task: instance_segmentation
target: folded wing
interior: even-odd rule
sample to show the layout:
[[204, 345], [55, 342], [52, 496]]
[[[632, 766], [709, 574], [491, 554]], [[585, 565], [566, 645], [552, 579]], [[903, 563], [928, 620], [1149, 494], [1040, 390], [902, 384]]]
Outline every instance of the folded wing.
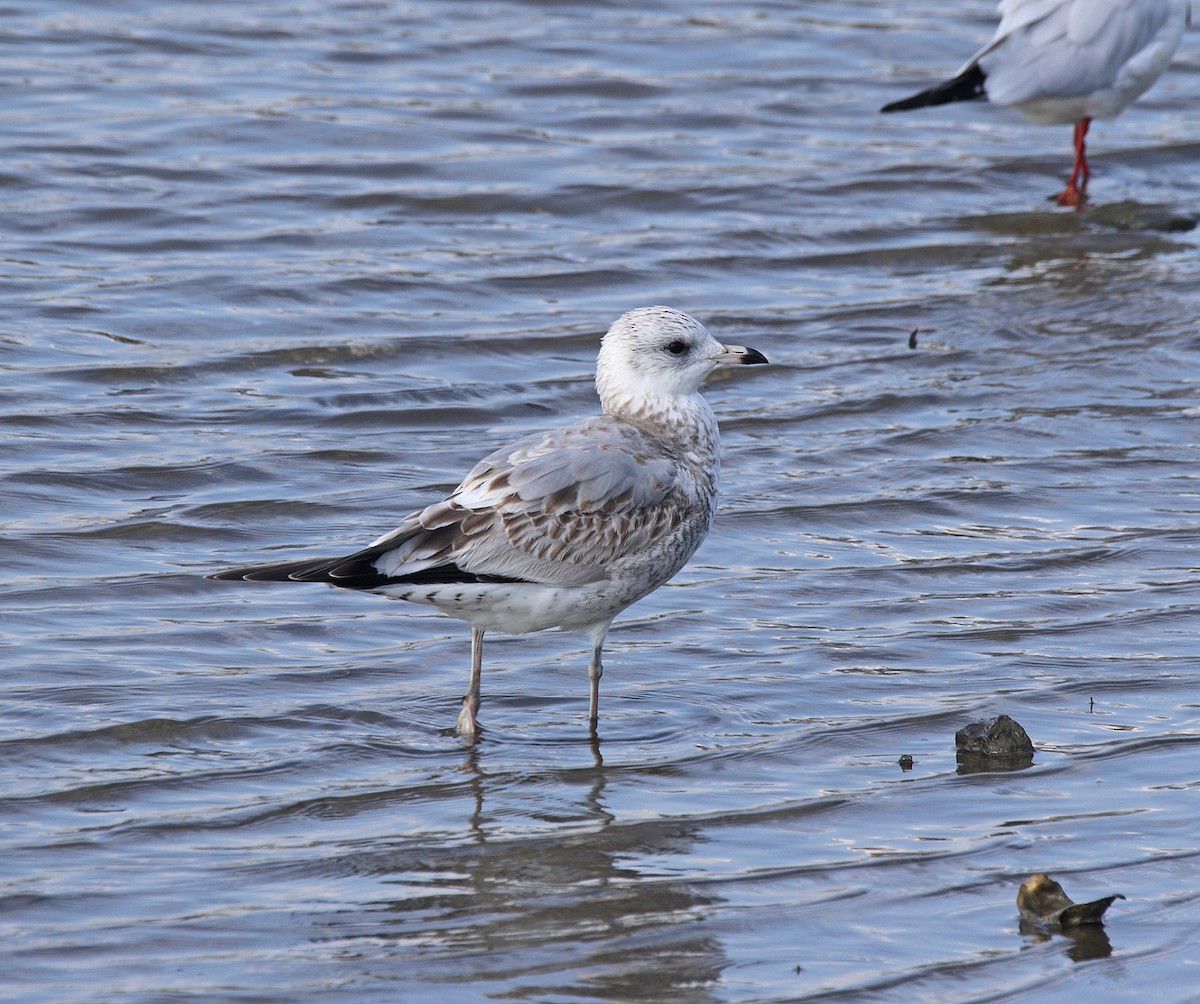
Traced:
[[604, 415], [553, 432], [529, 436], [482, 459], [448, 498], [409, 516], [399, 527], [356, 554], [330, 560], [285, 563], [221, 572], [215, 578], [318, 581], [351, 588], [372, 589], [395, 584], [521, 581], [570, 586], [603, 579], [609, 565], [627, 555], [643, 553], [697, 515], [691, 502], [697, 490], [688, 471], [669, 460], [664, 445], [630, 424]]
[[1177, 4], [1168, 1], [1130, 3], [1126, 0], [1012, 0], [1001, 6], [1002, 18], [994, 40], [971, 60], [986, 72], [988, 98], [997, 105], [1015, 105], [1047, 96], [1064, 97], [1088, 95], [1111, 87], [1132, 92], [1126, 103], [1156, 80], [1179, 41], [1184, 19], [1178, 17]]

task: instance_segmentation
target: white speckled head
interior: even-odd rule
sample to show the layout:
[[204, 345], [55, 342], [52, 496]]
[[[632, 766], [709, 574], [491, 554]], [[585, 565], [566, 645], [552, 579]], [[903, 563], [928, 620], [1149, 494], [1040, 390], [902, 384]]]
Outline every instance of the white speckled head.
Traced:
[[610, 414], [637, 416], [647, 412], [674, 411], [689, 398], [698, 396], [699, 387], [713, 370], [723, 365], [765, 363], [767, 359], [754, 349], [722, 345], [697, 321], [686, 313], [664, 306], [652, 306], [632, 310], [619, 317], [603, 338], [597, 362], [596, 385], [604, 411]]

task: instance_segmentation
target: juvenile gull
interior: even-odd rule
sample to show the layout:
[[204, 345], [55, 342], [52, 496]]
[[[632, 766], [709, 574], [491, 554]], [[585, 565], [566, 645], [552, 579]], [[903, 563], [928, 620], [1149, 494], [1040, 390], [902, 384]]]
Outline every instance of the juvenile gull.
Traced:
[[213, 575], [215, 579], [322, 582], [427, 604], [470, 624], [473, 639], [470, 682], [457, 722], [457, 731], [467, 737], [476, 734], [484, 633], [491, 629], [515, 635], [554, 627], [583, 630], [591, 637], [589, 726], [596, 731], [602, 646], [615, 614], [662, 585], [684, 566], [709, 531], [716, 505], [720, 454], [717, 420], [699, 390], [705, 378], [722, 365], [767, 363], [756, 349], [718, 343], [693, 317], [662, 305], [631, 310], [614, 323], [601, 342], [595, 380], [603, 413], [562, 428], [527, 436], [484, 457], [448, 497], [408, 516], [399, 528], [345, 557], [238, 568]]
[[889, 112], [986, 97], [993, 104], [1014, 107], [1038, 124], [1074, 124], [1075, 162], [1067, 184], [1057, 198], [1060, 205], [1081, 206], [1089, 177], [1085, 139], [1092, 118], [1113, 119], [1162, 76], [1191, 17], [1187, 0], [1000, 0], [1001, 19], [994, 36], [953, 78], [880, 109]]

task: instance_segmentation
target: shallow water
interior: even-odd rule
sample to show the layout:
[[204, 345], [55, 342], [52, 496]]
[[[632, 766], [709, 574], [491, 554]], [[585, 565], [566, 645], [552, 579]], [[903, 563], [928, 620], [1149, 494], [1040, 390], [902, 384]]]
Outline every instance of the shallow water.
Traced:
[[[291, 3], [10, 3], [5, 11], [3, 200], [0, 501], [6, 527], [0, 775], [0, 948], [11, 1000], [678, 1001], [1139, 999], [1198, 1000], [1200, 559], [1198, 263], [1194, 35], [1162, 82], [1121, 119], [1093, 129], [1093, 206], [1080, 215], [1047, 205], [1069, 165], [1069, 135], [981, 105], [879, 117], [877, 107], [954, 67], [992, 30], [991, 2], [785, 4]], [[716, 379], [709, 394], [724, 426], [724, 496], [715, 531], [683, 574], [619, 618], [608, 643], [598, 742], [586, 737], [586, 638], [556, 632], [488, 643], [481, 743], [469, 748], [448, 732], [467, 678], [467, 630], [424, 609], [331, 590], [205, 581], [222, 566], [355, 548], [455, 483], [479, 455], [510, 438], [592, 412], [591, 371], [599, 333], [625, 308], [662, 301], [698, 315], [720, 339], [757, 346], [775, 365]], [[1020, 933], [1013, 899], [1021, 879], [1048, 870], [1079, 900], [1122, 891], [1103, 931], [1073, 938]], [[1002, 711], [1024, 724], [1038, 751], [1025, 771], [958, 773], [953, 732]]]

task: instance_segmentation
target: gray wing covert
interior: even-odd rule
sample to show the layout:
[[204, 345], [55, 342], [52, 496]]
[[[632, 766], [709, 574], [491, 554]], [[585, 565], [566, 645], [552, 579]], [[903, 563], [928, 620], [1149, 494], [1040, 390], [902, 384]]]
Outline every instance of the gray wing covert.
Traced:
[[[1003, 34], [976, 57], [988, 76], [988, 95], [998, 105], [1018, 104], [1045, 95], [1084, 95], [1116, 83], [1114, 68], [1123, 67], [1156, 38], [1169, 17], [1169, 5], [1153, 8], [1105, 0], [1029, 2], [1016, 5], [1011, 17], [999, 25]], [[993, 65], [986, 55], [1011, 40], [1016, 44], [1006, 45], [1004, 62]], [[1067, 57], [1073, 46], [1076, 56]]]
[[415, 517], [424, 532], [401, 531], [397, 549], [381, 556], [376, 567], [385, 574], [398, 575], [436, 563], [451, 563], [466, 571], [571, 586], [604, 578], [608, 563], [649, 547], [691, 516], [688, 474], [670, 459], [664, 445], [629, 424], [603, 415], [554, 432], [529, 436], [482, 459], [447, 500], [429, 506]]

